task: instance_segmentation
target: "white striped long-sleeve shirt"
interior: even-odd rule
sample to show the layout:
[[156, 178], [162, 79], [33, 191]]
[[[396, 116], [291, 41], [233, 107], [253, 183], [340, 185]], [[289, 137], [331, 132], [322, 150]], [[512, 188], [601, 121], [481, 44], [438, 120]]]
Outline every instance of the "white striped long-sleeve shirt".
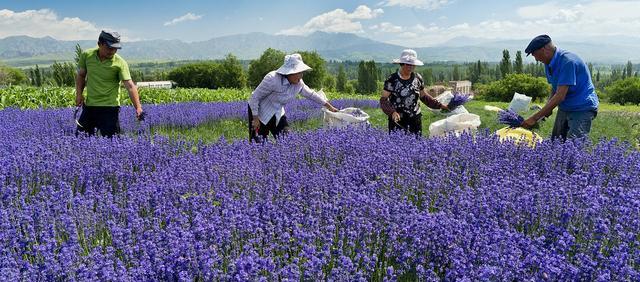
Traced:
[[275, 115], [276, 119], [276, 124], [278, 124], [280, 119], [285, 113], [284, 106], [297, 97], [295, 96], [299, 93], [304, 97], [323, 105], [327, 102], [326, 98], [318, 94], [305, 85], [302, 79], [296, 84], [291, 84], [285, 76], [272, 71], [267, 74], [258, 86], [252, 93], [248, 103], [252, 111], [253, 115], [257, 115], [263, 124], [267, 124], [271, 118]]

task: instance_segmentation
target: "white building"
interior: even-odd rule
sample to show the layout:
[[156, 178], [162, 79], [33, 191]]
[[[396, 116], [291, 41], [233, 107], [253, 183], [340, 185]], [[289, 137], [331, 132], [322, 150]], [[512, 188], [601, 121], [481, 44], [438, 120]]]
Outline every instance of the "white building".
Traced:
[[175, 88], [176, 84], [175, 82], [171, 81], [152, 81], [148, 82], [137, 82], [136, 85], [139, 89], [141, 87], [156, 88], [163, 88], [168, 89]]
[[457, 92], [461, 93], [470, 94], [472, 89], [472, 82], [467, 80], [462, 80], [464, 81], [450, 81], [449, 83], [449, 87], [451, 87], [453, 92]]

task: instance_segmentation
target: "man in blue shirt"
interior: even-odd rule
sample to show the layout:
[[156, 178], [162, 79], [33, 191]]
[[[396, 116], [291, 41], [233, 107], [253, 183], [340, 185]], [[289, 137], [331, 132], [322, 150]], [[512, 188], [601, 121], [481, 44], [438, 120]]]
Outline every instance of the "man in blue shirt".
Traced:
[[552, 85], [552, 94], [546, 105], [536, 113], [524, 121], [521, 126], [525, 128], [530, 128], [536, 124], [538, 120], [551, 115], [555, 107], [559, 107], [551, 137], [563, 139], [585, 137], [590, 133], [592, 120], [596, 117], [599, 103], [588, 67], [578, 56], [570, 52], [557, 48], [553, 43], [548, 35], [541, 35], [534, 38], [525, 49], [527, 56], [532, 53], [536, 60], [544, 63], [547, 80]]

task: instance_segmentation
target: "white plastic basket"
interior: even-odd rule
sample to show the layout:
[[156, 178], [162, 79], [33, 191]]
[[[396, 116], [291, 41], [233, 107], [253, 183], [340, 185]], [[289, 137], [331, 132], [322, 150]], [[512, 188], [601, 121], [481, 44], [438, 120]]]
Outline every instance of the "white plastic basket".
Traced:
[[332, 112], [324, 108], [322, 109], [324, 113], [323, 124], [324, 128], [342, 128], [348, 126], [365, 127], [369, 126], [369, 121], [368, 123], [369, 116], [367, 113], [358, 108], [348, 107], [350, 108], [345, 108], [337, 112]]
[[429, 128], [430, 136], [442, 136], [450, 133], [459, 134], [465, 131], [475, 131], [479, 127], [481, 123], [480, 118], [478, 115], [467, 113], [463, 113], [450, 116], [444, 119], [436, 121], [430, 124]]

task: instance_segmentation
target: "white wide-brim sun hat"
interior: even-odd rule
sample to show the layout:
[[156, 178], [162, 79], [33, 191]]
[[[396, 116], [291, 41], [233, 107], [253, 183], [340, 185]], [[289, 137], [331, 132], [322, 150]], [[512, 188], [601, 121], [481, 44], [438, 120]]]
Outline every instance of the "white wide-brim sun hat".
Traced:
[[284, 63], [281, 67], [276, 70], [277, 73], [284, 75], [294, 74], [306, 71], [313, 69], [307, 65], [303, 62], [300, 54], [294, 53], [295, 54], [286, 55], [284, 59]]
[[410, 65], [421, 66], [425, 64], [422, 61], [418, 60], [416, 51], [410, 49], [406, 49], [404, 50], [403, 50], [399, 59], [395, 59], [394, 58], [393, 63], [398, 64], [408, 64]]

